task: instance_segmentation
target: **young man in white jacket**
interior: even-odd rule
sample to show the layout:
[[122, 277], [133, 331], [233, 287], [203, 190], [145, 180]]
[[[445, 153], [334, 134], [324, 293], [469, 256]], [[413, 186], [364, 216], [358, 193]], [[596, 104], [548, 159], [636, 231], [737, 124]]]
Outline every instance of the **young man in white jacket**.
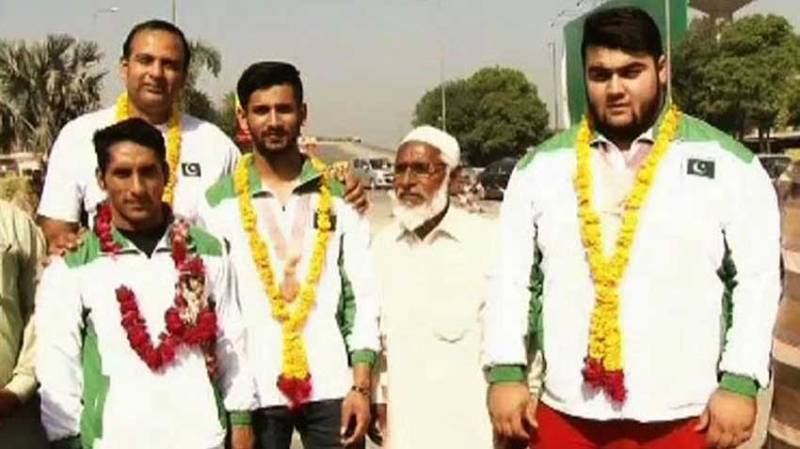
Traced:
[[94, 229], [77, 249], [51, 263], [45, 271], [39, 293], [37, 374], [41, 383], [42, 419], [49, 438], [55, 448], [157, 448], [162, 449], [223, 448], [226, 431], [226, 408], [231, 414], [233, 448], [250, 448], [249, 411], [255, 404], [254, 381], [239, 356], [245, 344], [238, 302], [225, 244], [205, 231], [173, 216], [169, 207], [161, 200], [167, 177], [164, 140], [159, 131], [140, 119], [130, 119], [101, 130], [93, 136], [98, 162], [98, 182], [109, 198], [99, 207]]
[[[587, 120], [546, 142], [523, 158], [512, 175], [501, 211], [498, 270], [487, 307], [486, 350], [491, 368], [489, 408], [497, 432], [507, 438], [533, 438], [539, 449], [630, 447], [645, 449], [670, 448], [732, 448], [749, 439], [755, 419], [757, 390], [768, 386], [771, 337], [779, 295], [779, 220], [775, 192], [764, 170], [750, 152], [727, 135], [671, 106], [667, 93], [668, 68], [657, 26], [644, 10], [633, 8], [602, 9], [585, 19], [583, 52], [589, 110]], [[543, 349], [545, 367], [543, 397], [535, 413], [529, 405], [530, 396], [523, 382], [527, 338]]]

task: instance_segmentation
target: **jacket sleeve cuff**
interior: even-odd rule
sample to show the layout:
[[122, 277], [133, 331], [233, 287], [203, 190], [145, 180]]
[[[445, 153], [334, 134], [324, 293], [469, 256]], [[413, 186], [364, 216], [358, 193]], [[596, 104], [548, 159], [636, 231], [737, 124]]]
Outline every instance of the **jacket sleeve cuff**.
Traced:
[[366, 364], [372, 367], [376, 365], [377, 359], [377, 352], [372, 350], [357, 350], [352, 352], [351, 357], [351, 361], [353, 365], [360, 364]]
[[752, 398], [757, 396], [759, 387], [757, 383], [753, 378], [726, 373], [723, 375], [719, 385], [721, 389]]
[[36, 391], [37, 383], [35, 379], [27, 375], [17, 374], [12, 379], [4, 388], [17, 396], [22, 403], [25, 403], [34, 393]]
[[524, 383], [526, 378], [525, 371], [525, 367], [520, 365], [495, 365], [490, 369], [489, 378], [490, 384], [505, 383]]
[[49, 444], [51, 449], [82, 449], [82, 444], [79, 436], [72, 436], [61, 439], [53, 441]]
[[250, 426], [252, 423], [252, 416], [250, 411], [230, 411], [230, 422], [232, 426]]

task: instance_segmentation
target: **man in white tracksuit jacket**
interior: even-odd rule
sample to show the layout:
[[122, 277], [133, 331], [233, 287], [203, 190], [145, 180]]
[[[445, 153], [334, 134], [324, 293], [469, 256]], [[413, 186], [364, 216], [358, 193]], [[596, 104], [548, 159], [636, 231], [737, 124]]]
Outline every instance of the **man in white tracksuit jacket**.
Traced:
[[[185, 341], [174, 350], [174, 360], [155, 369], [135, 348], [133, 332], [122, 322], [130, 313], [130, 305], [122, 307], [120, 285], [131, 290], [152, 346], [157, 348], [167, 334], [172, 335], [166, 316], [180, 297], [193, 305], [191, 294], [175, 292], [178, 274], [174, 233], [179, 225], [160, 201], [164, 183], [164, 143], [159, 131], [137, 118], [108, 127], [95, 135], [101, 182], [109, 197], [111, 232], [103, 234], [101, 212], [95, 231], [87, 235], [80, 247], [47, 267], [39, 290], [37, 324], [39, 332], [37, 370], [42, 387], [42, 420], [54, 448], [134, 449], [210, 449], [223, 447], [226, 431], [226, 409], [231, 412], [234, 439], [239, 428], [249, 428], [249, 411], [256, 404], [252, 377], [239, 358], [244, 339], [237, 297], [225, 244], [199, 228], [183, 223], [187, 236], [189, 260], [202, 261], [208, 306], [202, 309], [216, 312], [217, 336], [209, 339], [210, 350]], [[106, 244], [111, 239], [117, 247], [113, 252]], [[188, 314], [191, 308], [179, 309]]]

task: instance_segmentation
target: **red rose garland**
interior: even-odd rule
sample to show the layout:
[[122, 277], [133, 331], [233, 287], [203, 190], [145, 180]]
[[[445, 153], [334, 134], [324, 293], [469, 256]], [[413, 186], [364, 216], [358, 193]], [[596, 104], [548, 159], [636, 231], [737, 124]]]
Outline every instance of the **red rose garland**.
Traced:
[[[215, 352], [215, 344], [218, 332], [217, 319], [213, 304], [204, 298], [205, 282], [205, 267], [202, 259], [190, 253], [188, 246], [188, 223], [182, 220], [177, 220], [173, 223], [170, 235], [173, 259], [178, 273], [174, 303], [165, 313], [166, 332], [160, 333], [158, 346], [154, 345], [138, 306], [135, 293], [123, 284], [115, 290], [122, 317], [121, 323], [125, 330], [131, 347], [152, 371], [158, 371], [175, 360], [177, 350], [182, 345], [190, 346], [197, 345], [202, 349], [209, 374], [212, 378], [216, 377], [217, 366]], [[103, 251], [116, 256], [122, 247], [112, 238], [111, 210], [109, 204], [104, 204], [99, 208], [95, 229]]]

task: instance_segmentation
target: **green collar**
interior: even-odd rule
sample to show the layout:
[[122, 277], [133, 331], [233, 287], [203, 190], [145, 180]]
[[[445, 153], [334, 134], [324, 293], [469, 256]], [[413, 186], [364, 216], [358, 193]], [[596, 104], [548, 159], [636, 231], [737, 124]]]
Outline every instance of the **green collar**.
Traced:
[[[295, 192], [312, 188], [315, 190], [319, 190], [319, 181], [323, 174], [316, 169], [312, 163], [310, 158], [305, 157], [299, 178], [299, 184], [294, 190]], [[254, 159], [248, 168], [249, 186], [252, 197], [265, 194], [273, 194], [262, 186], [259, 174], [255, 166]]]
[[[115, 228], [112, 226], [112, 239], [120, 248], [120, 254], [133, 254], [139, 252], [138, 248], [127, 238]], [[166, 229], [166, 231], [157, 244], [153, 252], [154, 254], [157, 252], [171, 251], [171, 244], [169, 240], [175, 221], [171, 220]], [[196, 249], [194, 239], [190, 237], [187, 242], [187, 248], [190, 253], [194, 253]], [[106, 255], [109, 254], [101, 249], [101, 253]]]

